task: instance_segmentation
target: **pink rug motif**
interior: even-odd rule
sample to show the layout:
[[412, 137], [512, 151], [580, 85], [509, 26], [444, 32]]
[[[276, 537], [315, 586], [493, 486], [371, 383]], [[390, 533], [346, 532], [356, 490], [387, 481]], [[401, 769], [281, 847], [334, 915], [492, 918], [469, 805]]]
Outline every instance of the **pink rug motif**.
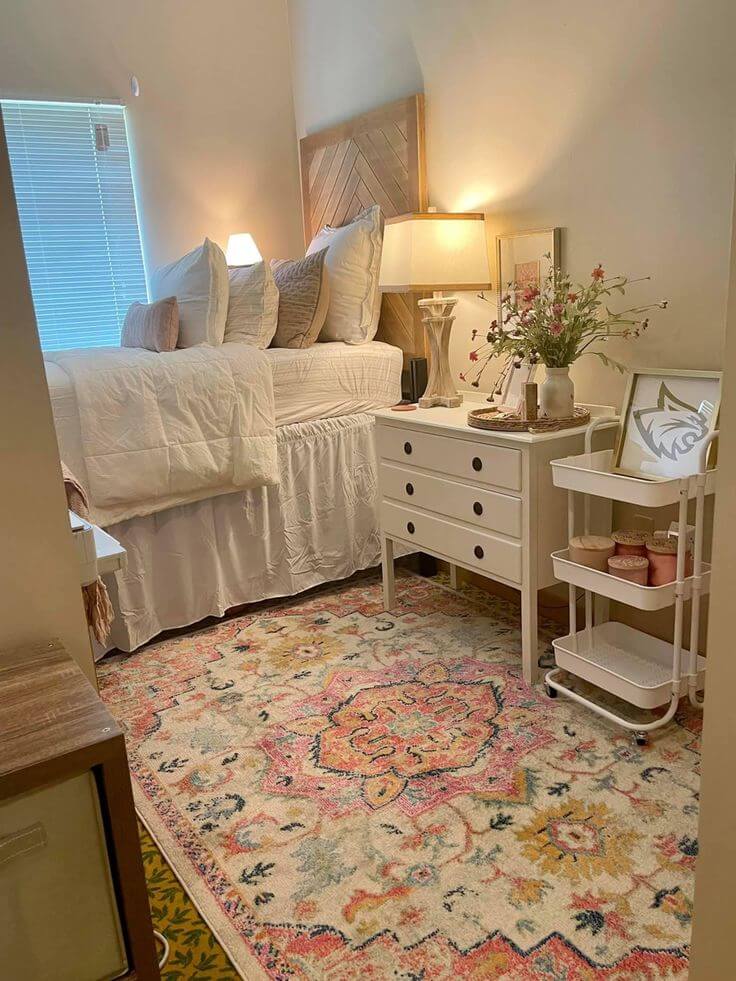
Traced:
[[550, 699], [521, 679], [517, 611], [468, 587], [459, 595], [431, 582], [401, 575], [397, 610], [383, 613], [378, 581], [368, 578], [238, 617], [196, 634], [171, 639], [101, 668], [102, 695], [125, 727], [138, 810], [186, 888], [246, 979], [323, 979], [563, 978], [567, 980], [686, 977], [697, 841], [697, 804], [700, 718], [687, 710], [646, 748], [636, 748], [625, 734], [568, 701]]

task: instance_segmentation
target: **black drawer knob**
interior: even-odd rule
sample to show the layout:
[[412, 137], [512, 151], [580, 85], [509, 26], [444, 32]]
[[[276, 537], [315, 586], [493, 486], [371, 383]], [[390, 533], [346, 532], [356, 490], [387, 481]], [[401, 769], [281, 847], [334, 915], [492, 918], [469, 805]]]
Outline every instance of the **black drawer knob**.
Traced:
[[476, 515], [480, 516], [483, 512], [483, 507], [480, 502], [476, 501], [473, 505], [473, 510]]
[[474, 549], [474, 554], [478, 559], [482, 559], [484, 556], [484, 550], [480, 545], [476, 545]]
[[472, 467], [476, 472], [481, 471], [482, 467], [482, 460], [478, 457], [474, 457], [472, 461]]
[[404, 443], [404, 450], [405, 454], [410, 455], [412, 452], [412, 447], [411, 443], [407, 441], [407, 442]]
[[405, 488], [407, 495], [412, 496], [414, 492], [414, 488], [413, 484], [409, 482], [409, 483], [406, 484]]
[[410, 534], [414, 534], [415, 530], [415, 528], [414, 523], [410, 521], [410, 522], [407, 523], [407, 529]]

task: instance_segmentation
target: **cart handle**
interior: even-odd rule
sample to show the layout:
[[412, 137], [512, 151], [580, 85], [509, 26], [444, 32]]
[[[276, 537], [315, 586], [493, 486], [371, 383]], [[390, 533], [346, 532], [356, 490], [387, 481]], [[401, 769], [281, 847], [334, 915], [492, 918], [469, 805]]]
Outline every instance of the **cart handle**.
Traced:
[[708, 472], [707, 467], [707, 459], [708, 453], [712, 444], [719, 436], [719, 430], [717, 429], [709, 434], [706, 438], [700, 453], [699, 466], [699, 474], [704, 475]]
[[620, 423], [620, 416], [602, 416], [591, 420], [587, 428], [585, 435], [585, 452], [589, 455], [592, 451], [592, 436], [595, 431], [605, 425], [609, 425], [612, 423]]

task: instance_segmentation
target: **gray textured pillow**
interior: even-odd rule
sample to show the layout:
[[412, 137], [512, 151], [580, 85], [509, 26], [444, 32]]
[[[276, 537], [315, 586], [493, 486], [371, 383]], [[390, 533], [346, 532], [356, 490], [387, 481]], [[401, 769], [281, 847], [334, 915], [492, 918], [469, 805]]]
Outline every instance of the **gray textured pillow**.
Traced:
[[310, 346], [316, 341], [325, 320], [329, 303], [329, 292], [325, 260], [327, 248], [298, 260], [271, 260], [271, 267], [279, 294], [278, 323], [271, 347], [302, 348]]
[[127, 311], [122, 330], [121, 347], [141, 348], [156, 352], [170, 352], [176, 348], [179, 332], [179, 316], [178, 301], [174, 295], [149, 304], [134, 302]]

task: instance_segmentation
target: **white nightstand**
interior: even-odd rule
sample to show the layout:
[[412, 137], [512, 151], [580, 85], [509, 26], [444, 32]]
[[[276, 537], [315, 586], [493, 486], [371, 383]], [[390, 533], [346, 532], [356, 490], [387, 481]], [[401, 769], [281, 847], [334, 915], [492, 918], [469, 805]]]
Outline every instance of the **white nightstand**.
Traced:
[[[585, 427], [540, 435], [510, 434], [474, 429], [467, 425], [467, 411], [485, 404], [468, 401], [458, 408], [430, 408], [398, 413], [389, 409], [376, 411], [376, 437], [381, 489], [380, 508], [384, 604], [387, 611], [395, 605], [393, 557], [394, 540], [447, 561], [451, 566], [451, 584], [456, 585], [456, 566], [479, 573], [521, 591], [523, 675], [528, 682], [537, 680], [537, 591], [555, 583], [550, 553], [567, 545], [567, 494], [553, 485], [549, 460], [582, 452]], [[600, 449], [612, 445], [615, 423], [599, 433]], [[588, 406], [593, 416], [614, 415], [610, 406]]]

